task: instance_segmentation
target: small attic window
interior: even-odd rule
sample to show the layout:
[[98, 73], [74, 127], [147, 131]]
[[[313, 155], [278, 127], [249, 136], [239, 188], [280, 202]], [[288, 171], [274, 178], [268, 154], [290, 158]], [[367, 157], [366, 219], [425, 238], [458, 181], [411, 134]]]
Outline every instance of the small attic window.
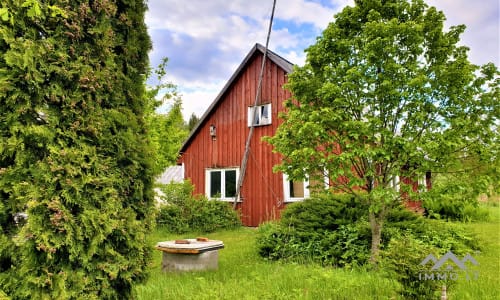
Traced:
[[[269, 125], [272, 123], [271, 110], [271, 103], [250, 107], [248, 107], [248, 127], [252, 126], [260, 126]], [[251, 121], [253, 116], [253, 125]]]

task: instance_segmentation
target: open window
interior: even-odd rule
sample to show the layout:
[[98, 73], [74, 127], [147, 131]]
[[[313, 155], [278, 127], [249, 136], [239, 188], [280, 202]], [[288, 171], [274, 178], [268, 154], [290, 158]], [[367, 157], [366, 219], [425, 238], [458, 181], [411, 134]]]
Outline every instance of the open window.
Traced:
[[[248, 107], [248, 116], [247, 118], [249, 127], [253, 125], [253, 126], [257, 126], [270, 125], [272, 122], [271, 103], [250, 107]], [[252, 121], [252, 117], [253, 119], [253, 124]]]
[[206, 182], [205, 193], [208, 198], [214, 198], [222, 200], [232, 201], [236, 196], [236, 190], [237, 180], [239, 173], [239, 168], [228, 168], [226, 169], [206, 169]]

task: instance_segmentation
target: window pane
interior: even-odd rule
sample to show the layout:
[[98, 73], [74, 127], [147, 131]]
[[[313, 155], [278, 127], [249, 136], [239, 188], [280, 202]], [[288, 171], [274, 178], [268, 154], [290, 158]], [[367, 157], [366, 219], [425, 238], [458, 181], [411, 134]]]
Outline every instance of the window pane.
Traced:
[[226, 171], [225, 172], [225, 196], [226, 198], [235, 197], [236, 195], [236, 170], [228, 170]]
[[304, 196], [304, 182], [300, 181], [290, 181], [290, 197], [293, 198], [303, 198]]
[[269, 122], [269, 105], [264, 105], [262, 106], [261, 107], [261, 123], [264, 124], [268, 124]]
[[220, 197], [221, 195], [221, 172], [219, 171], [213, 171], [209, 173], [210, 175], [210, 197]]
[[326, 182], [322, 181], [316, 179], [314, 179], [309, 181], [309, 185], [308, 187], [312, 194], [313, 193], [317, 193], [322, 191], [325, 190], [325, 183]]
[[254, 107], [252, 110], [252, 112], [253, 114], [255, 110], [254, 121], [254, 125], [259, 125], [260, 123], [260, 121], [259, 110]]

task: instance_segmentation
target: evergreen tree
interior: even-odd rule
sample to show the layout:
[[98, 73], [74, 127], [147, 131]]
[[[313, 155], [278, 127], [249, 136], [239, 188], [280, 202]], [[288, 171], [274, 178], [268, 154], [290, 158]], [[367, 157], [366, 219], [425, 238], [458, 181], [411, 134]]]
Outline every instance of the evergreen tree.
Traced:
[[196, 115], [195, 113], [192, 113], [188, 122], [188, 130], [191, 131], [198, 125], [198, 123], [200, 120]]
[[[0, 271], [0, 290], [17, 299], [65, 299], [74, 298], [97, 299], [122, 299], [131, 297], [133, 283], [143, 280], [150, 252], [144, 237], [152, 225], [151, 214], [153, 206], [151, 152], [147, 138], [144, 110], [146, 100], [144, 76], [148, 66], [147, 57], [151, 44], [144, 22], [145, 1], [76, 0], [72, 1], [5, 0], [0, 9]], [[28, 216], [26, 224], [16, 226], [13, 215], [25, 211]]]

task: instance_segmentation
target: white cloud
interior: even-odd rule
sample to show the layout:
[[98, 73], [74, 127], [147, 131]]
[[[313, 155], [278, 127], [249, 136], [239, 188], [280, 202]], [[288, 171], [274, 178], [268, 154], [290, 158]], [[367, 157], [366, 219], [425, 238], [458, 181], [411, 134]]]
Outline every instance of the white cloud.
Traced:
[[472, 63], [479, 64], [483, 64], [489, 62], [493, 62], [498, 65], [500, 62], [500, 50], [499, 46], [500, 28], [499, 20], [500, 4], [499, 0], [483, 0], [479, 1], [461, 0], [425, 0], [428, 4], [435, 7], [443, 12], [447, 18], [445, 25], [448, 27], [456, 25], [465, 24], [467, 28], [461, 37], [461, 44], [470, 47], [469, 58]]
[[[149, 0], [149, 9], [146, 18], [154, 48], [150, 55], [150, 59], [153, 66], [157, 65], [161, 57], [168, 57], [167, 79], [178, 86], [183, 99], [184, 115], [188, 118], [194, 111], [199, 117], [215, 98], [247, 53], [255, 43], [265, 43], [273, 1], [267, 0], [232, 0], [192, 0], [188, 1], [168, 0]], [[270, 48], [290, 61], [299, 65], [303, 64], [305, 60], [304, 49], [315, 43], [316, 38], [327, 26], [333, 20], [333, 16], [346, 6], [354, 4], [354, 0], [288, 0], [277, 2], [273, 29], [270, 41]], [[461, 0], [425, 0], [429, 4], [443, 10], [448, 19], [445, 25], [467, 24], [467, 29], [462, 38], [462, 43], [470, 47], [469, 57], [473, 63], [482, 64], [491, 61], [499, 64], [499, 26], [498, 22], [499, 6], [498, 0], [483, 0], [479, 1]]]

